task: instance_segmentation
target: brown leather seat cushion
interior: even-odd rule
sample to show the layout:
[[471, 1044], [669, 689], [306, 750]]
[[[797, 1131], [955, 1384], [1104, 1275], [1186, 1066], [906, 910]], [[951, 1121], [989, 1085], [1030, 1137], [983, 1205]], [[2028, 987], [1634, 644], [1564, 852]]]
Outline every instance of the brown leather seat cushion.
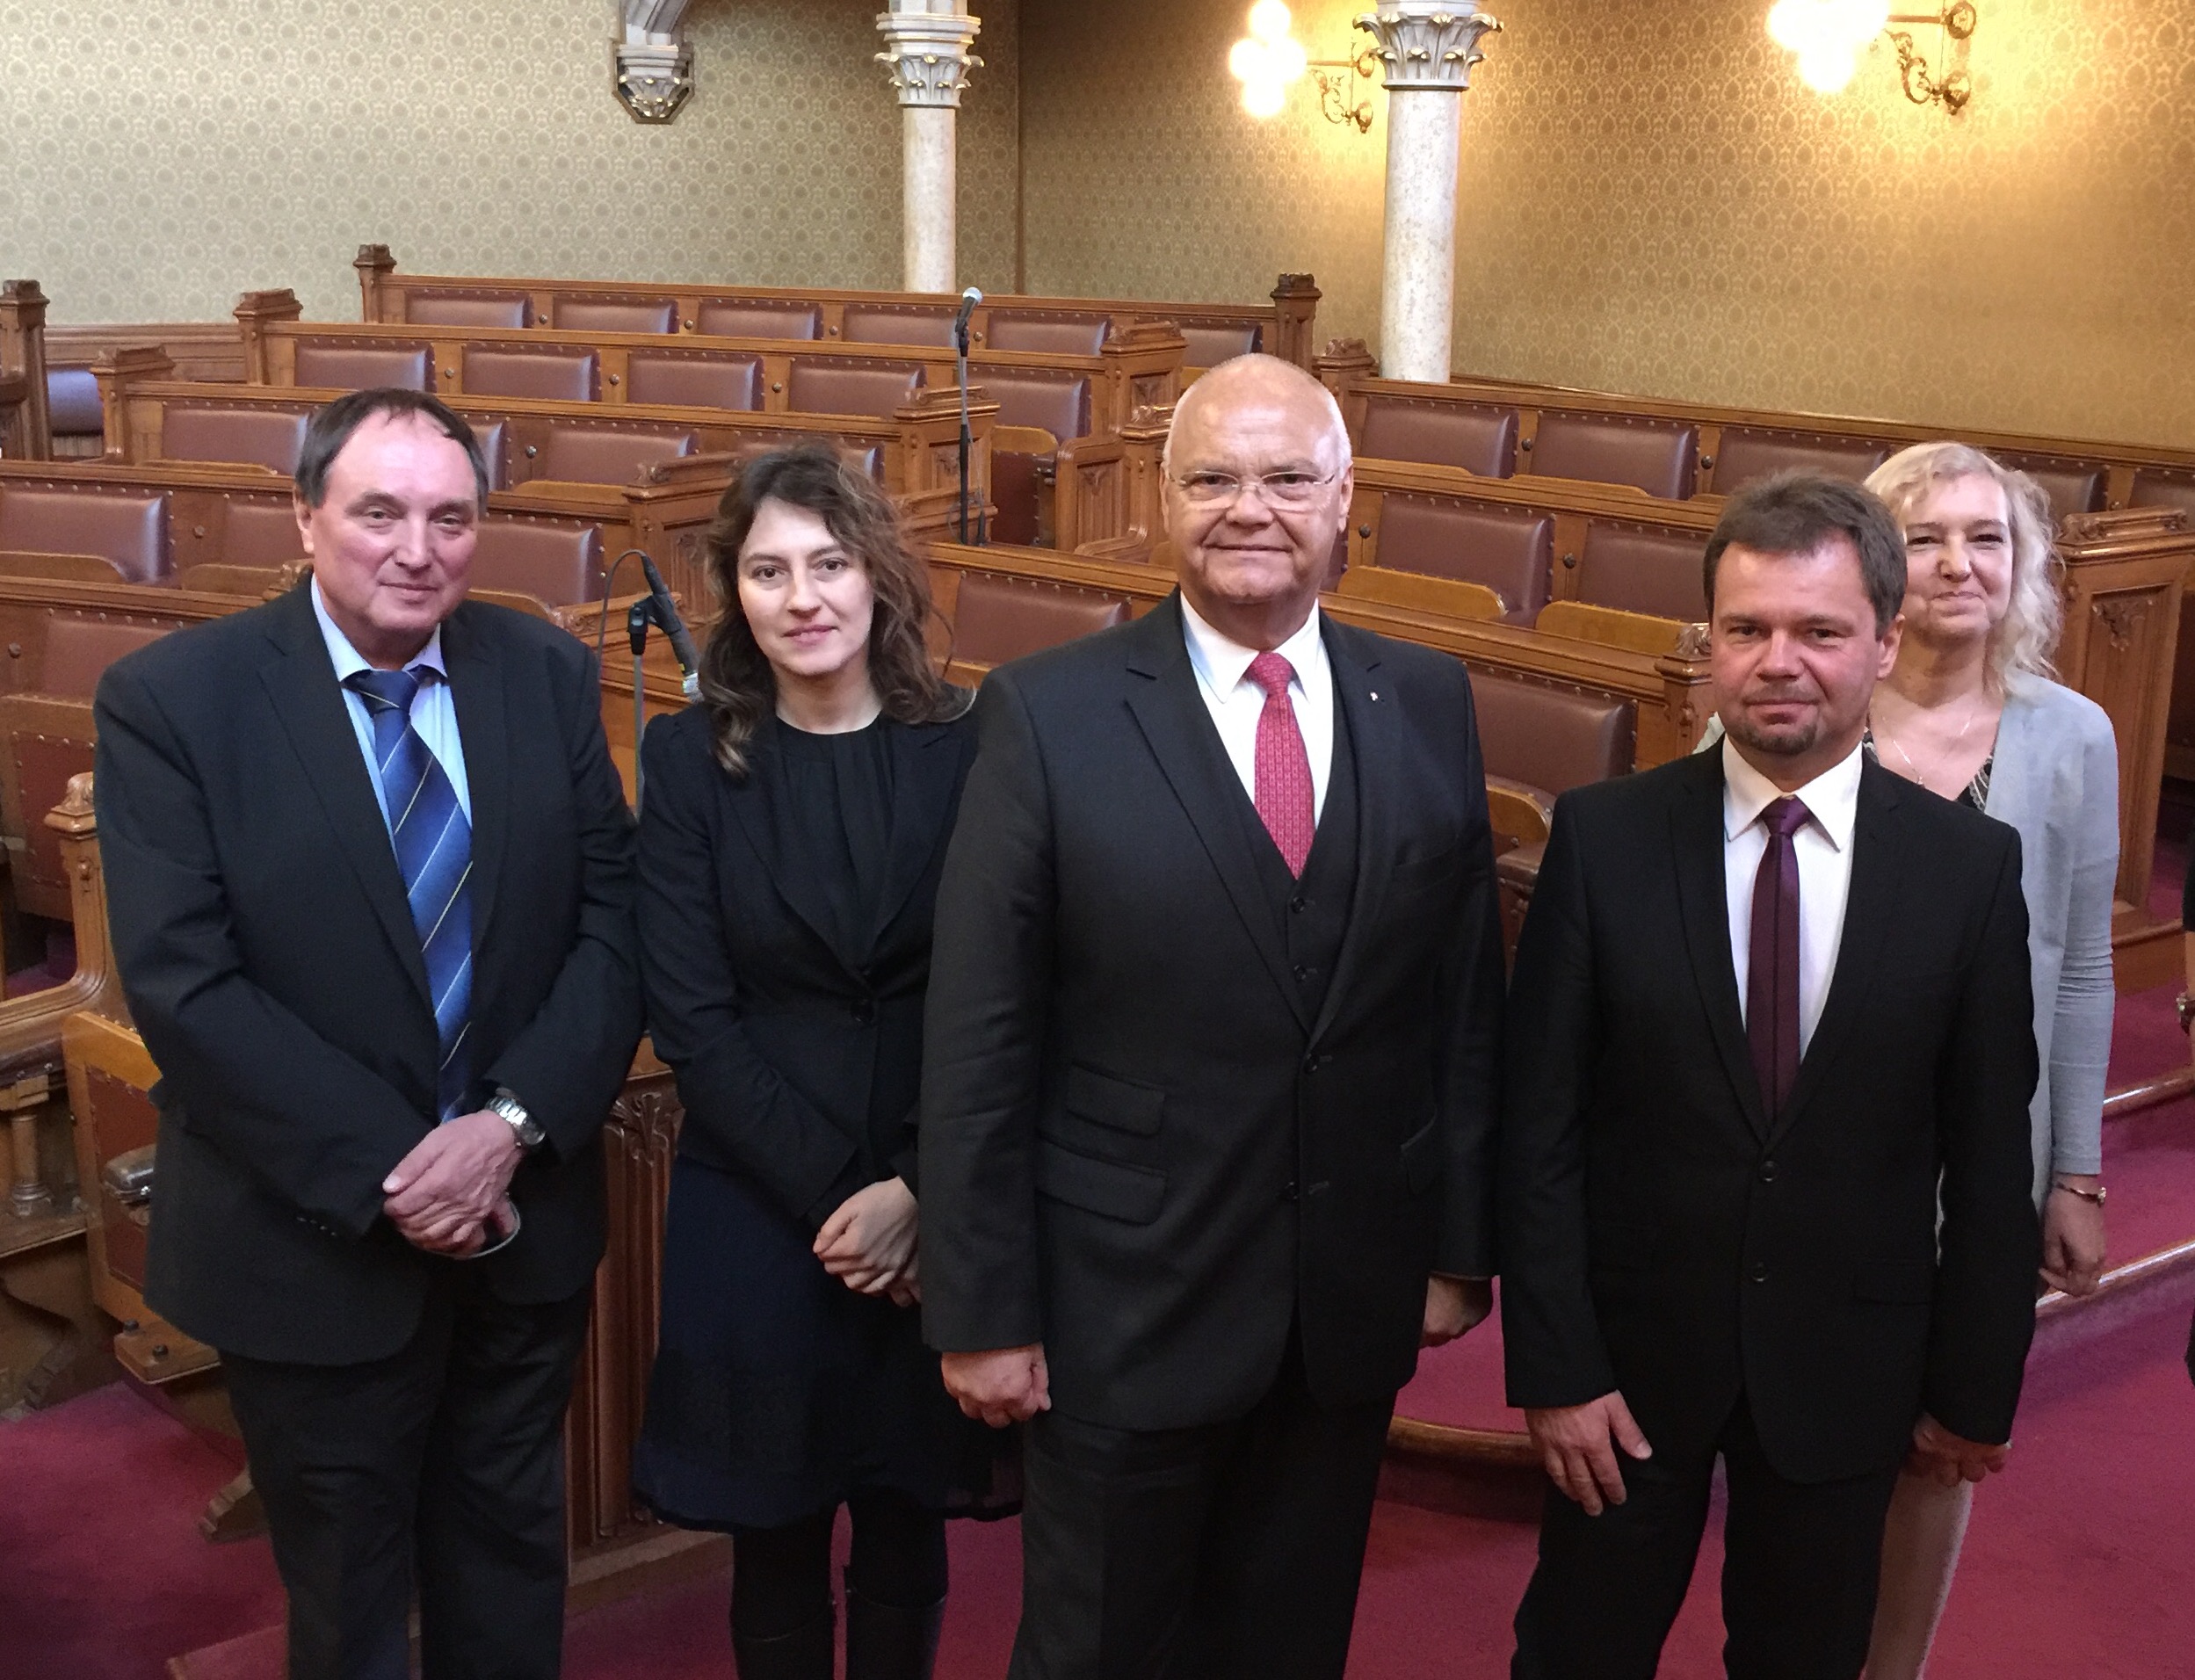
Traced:
[[37, 692], [47, 695], [91, 699], [105, 670], [121, 657], [166, 635], [173, 626], [140, 625], [102, 619], [56, 616], [49, 620]]
[[480, 523], [469, 581], [474, 588], [531, 595], [550, 605], [568, 605], [601, 598], [603, 552], [599, 529], [592, 525], [569, 526], [491, 518]]
[[920, 364], [890, 363], [844, 364], [795, 360], [788, 377], [787, 406], [793, 412], [857, 415], [889, 419], [899, 407], [917, 400], [924, 386], [924, 370]]
[[301, 340], [295, 345], [294, 381], [299, 387], [344, 391], [382, 387], [398, 387], [421, 391], [432, 389], [432, 350], [428, 344], [376, 344]]
[[163, 583], [172, 577], [167, 496], [155, 490], [96, 490], [82, 488], [43, 488], [11, 485], [0, 490], [0, 550], [97, 555], [113, 562], [129, 583]]
[[1863, 480], [1889, 457], [1890, 445], [1861, 441], [1820, 438], [1725, 427], [1717, 451], [1712, 482], [1715, 494], [1731, 494], [1780, 471], [1801, 469], [1858, 482]]
[[1552, 412], [1543, 413], [1533, 446], [1529, 454], [1531, 474], [1635, 487], [1663, 499], [1686, 499], [1694, 492], [1697, 454], [1697, 430], [1688, 424]]
[[1482, 476], [1507, 477], [1516, 470], [1518, 416], [1515, 409], [1428, 402], [1409, 398], [1377, 395], [1369, 398], [1355, 453], [1360, 457], [1456, 467]]
[[678, 308], [675, 300], [637, 297], [580, 298], [559, 295], [552, 301], [552, 325], [558, 329], [606, 332], [672, 333], [678, 329]]
[[608, 427], [560, 424], [551, 431], [533, 465], [533, 477], [557, 481], [625, 485], [634, 482], [648, 465], [698, 453], [698, 437], [692, 432], [635, 432]]
[[598, 358], [592, 349], [559, 345], [466, 348], [463, 359], [464, 387], [468, 394], [575, 401], [594, 401], [598, 399], [599, 373]]
[[843, 310], [841, 335], [844, 342], [949, 347], [953, 343], [953, 325], [958, 311], [955, 306], [866, 304], [848, 303]]
[[712, 300], [702, 303], [696, 318], [699, 332], [711, 336], [815, 340], [822, 337], [822, 310], [819, 305], [782, 300]]
[[522, 328], [532, 324], [530, 296], [521, 292], [469, 295], [415, 291], [406, 294], [406, 319], [408, 322], [487, 328]]
[[1048, 648], [1126, 621], [1130, 614], [1126, 598], [1090, 589], [974, 572], [962, 576], [955, 610], [952, 653], [954, 659], [994, 665]]
[[1634, 712], [1626, 703], [1605, 695], [1589, 695], [1474, 670], [1472, 683], [1485, 772], [1517, 780], [1553, 794], [1628, 771], [1634, 758]]
[[1576, 599], [1590, 604], [1691, 623], [1707, 619], [1704, 579], [1705, 539], [1638, 529], [1608, 522], [1595, 522], [1589, 529], [1580, 563]]
[[284, 474], [293, 473], [309, 416], [303, 412], [286, 413], [262, 408], [221, 408], [169, 404], [163, 410], [161, 453], [167, 460], [258, 464]]
[[2028, 474], [2046, 493], [2054, 518], [2061, 520], [2075, 514], [2101, 511], [2105, 505], [2109, 471], [2102, 466], [2044, 457], [2027, 457], [1999, 452], [1991, 452], [2001, 463]]
[[228, 502], [218, 561], [226, 564], [276, 568], [304, 557], [303, 545], [292, 507], [287, 503], [257, 500], [232, 499]]
[[88, 368], [58, 367], [47, 370], [47, 394], [50, 430], [54, 436], [100, 436], [104, 431], [103, 412], [97, 380]]
[[635, 403], [678, 405], [752, 411], [761, 407], [761, 363], [760, 357], [692, 352], [635, 351], [627, 358], [627, 400]]
[[992, 350], [1071, 355], [1097, 355], [1103, 350], [1110, 325], [1106, 315], [994, 308], [988, 317], [984, 343]]
[[1181, 323], [1178, 327], [1185, 341], [1184, 366], [1209, 369], [1231, 358], [1261, 350], [1263, 326], [1259, 322], [1235, 322]]
[[972, 380], [999, 404], [998, 421], [1000, 424], [1042, 428], [1063, 442], [1089, 435], [1091, 417], [1091, 380], [1088, 376], [1061, 370], [984, 367], [970, 369]]
[[2135, 473], [2129, 501], [2129, 506], [2163, 506], [2181, 509], [2195, 519], [2195, 473], [2176, 472], [2170, 469], [2142, 468]]
[[1486, 507], [1390, 492], [1383, 498], [1375, 559], [1380, 567], [1461, 580], [1490, 587], [1503, 600], [1505, 622], [1529, 624], [1547, 599], [1551, 590], [1553, 517], [1531, 511]]

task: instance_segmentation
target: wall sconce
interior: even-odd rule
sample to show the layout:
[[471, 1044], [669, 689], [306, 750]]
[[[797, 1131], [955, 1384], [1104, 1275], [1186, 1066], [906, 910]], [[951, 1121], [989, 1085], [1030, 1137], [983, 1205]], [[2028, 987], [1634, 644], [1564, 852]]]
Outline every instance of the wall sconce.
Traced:
[[1370, 47], [1351, 60], [1313, 61], [1291, 34], [1292, 18], [1285, 0], [1257, 0], [1248, 13], [1249, 35], [1235, 43], [1228, 58], [1229, 71], [1242, 83], [1242, 106], [1250, 115], [1263, 119], [1277, 115], [1285, 106], [1287, 89], [1309, 71], [1319, 91], [1322, 112], [1331, 123], [1353, 125], [1360, 134], [1368, 133], [1375, 115], [1369, 99], [1357, 97], [1356, 79], [1370, 79], [1379, 67], [1378, 54]]
[[1880, 33], [1887, 33], [1897, 54], [1902, 83], [1908, 98], [1916, 105], [1941, 105], [1950, 114], [1957, 115], [1972, 98], [1971, 81], [1963, 69], [1954, 69], [1939, 79], [1915, 47], [1912, 33], [1895, 25], [1936, 26], [1946, 44], [1967, 41], [1974, 33], [1978, 18], [1972, 0], [1955, 0], [1937, 13], [1893, 14], [1885, 0], [1777, 0], [1768, 17], [1767, 30], [1775, 43], [1795, 54], [1800, 79], [1824, 94], [1842, 91], [1856, 72], [1859, 56]]

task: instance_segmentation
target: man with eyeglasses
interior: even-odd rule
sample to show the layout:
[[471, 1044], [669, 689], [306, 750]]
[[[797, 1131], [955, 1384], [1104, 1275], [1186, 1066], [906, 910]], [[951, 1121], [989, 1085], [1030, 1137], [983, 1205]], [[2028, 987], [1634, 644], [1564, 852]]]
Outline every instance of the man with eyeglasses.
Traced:
[[1387, 1423], [1421, 1347], [1452, 1340], [1486, 1315], [1494, 1258], [1490, 1188], [1503, 970], [1486, 797], [1469, 684], [1459, 662], [1329, 620], [1318, 603], [1354, 488], [1347, 435], [1331, 395], [1294, 366], [1253, 355], [1210, 371], [1178, 405], [1165, 455], [1164, 527], [1178, 556], [1179, 590], [1141, 620], [992, 672], [977, 703], [980, 741], [938, 895], [921, 1126], [924, 1326], [962, 1409], [998, 1427], [1025, 1421], [1025, 1596], [1012, 1674], [1020, 1680], [1180, 1676], [1337, 1680], [1343, 1672]]

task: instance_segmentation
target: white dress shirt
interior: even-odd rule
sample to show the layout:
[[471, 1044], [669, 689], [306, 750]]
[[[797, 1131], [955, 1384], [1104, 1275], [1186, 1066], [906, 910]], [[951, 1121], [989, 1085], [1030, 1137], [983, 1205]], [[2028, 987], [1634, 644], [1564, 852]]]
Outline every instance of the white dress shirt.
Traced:
[[[411, 713], [411, 724], [447, 777], [468, 825], [472, 819], [468, 784], [454, 702], [443, 658], [438, 626], [423, 650], [405, 668], [421, 679]], [[373, 669], [329, 614], [316, 577], [310, 584], [313, 607], [339, 684], [357, 672]], [[389, 817], [374, 745], [374, 729], [368, 704], [363, 696], [345, 685], [342, 692], [385, 824]]]
[[[1187, 649], [1203, 699], [1246, 794], [1255, 800], [1257, 728], [1265, 704], [1265, 692], [1247, 673], [1258, 651], [1231, 641], [1202, 619], [1184, 597], [1181, 605]], [[1333, 677], [1322, 636], [1320, 613], [1315, 604], [1306, 624], [1274, 651], [1288, 661], [1295, 674], [1287, 692], [1308, 757], [1313, 788], [1315, 824], [1322, 812], [1330, 776], [1334, 728]]]
[[[1818, 1025], [1835, 971], [1849, 895], [1851, 852], [1863, 755], [1858, 745], [1847, 757], [1794, 793], [1813, 818], [1793, 836], [1800, 876], [1800, 1045], [1803, 1055]], [[1747, 1010], [1754, 891], [1757, 874], [1769, 840], [1760, 815], [1783, 792], [1751, 765], [1727, 737], [1723, 742], [1725, 841], [1724, 869], [1733, 959], [1742, 1020]]]

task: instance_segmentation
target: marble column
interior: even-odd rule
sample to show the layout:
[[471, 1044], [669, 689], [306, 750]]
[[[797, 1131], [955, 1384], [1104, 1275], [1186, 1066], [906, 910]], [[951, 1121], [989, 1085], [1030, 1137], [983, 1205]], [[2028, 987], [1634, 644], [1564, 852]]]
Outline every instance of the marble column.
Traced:
[[903, 112], [903, 287], [912, 291], [949, 293], [957, 290], [957, 111], [969, 68], [980, 68], [982, 61], [969, 51], [981, 23], [967, 14], [966, 0], [891, 0], [891, 9], [876, 18], [888, 49], [875, 56], [888, 70]]
[[1478, 0], [1384, 0], [1376, 11], [1358, 18], [1357, 25], [1374, 35], [1389, 97], [1380, 373], [1387, 378], [1445, 383], [1452, 368], [1456, 199], [1461, 104], [1481, 36], [1502, 26], [1478, 11]]

